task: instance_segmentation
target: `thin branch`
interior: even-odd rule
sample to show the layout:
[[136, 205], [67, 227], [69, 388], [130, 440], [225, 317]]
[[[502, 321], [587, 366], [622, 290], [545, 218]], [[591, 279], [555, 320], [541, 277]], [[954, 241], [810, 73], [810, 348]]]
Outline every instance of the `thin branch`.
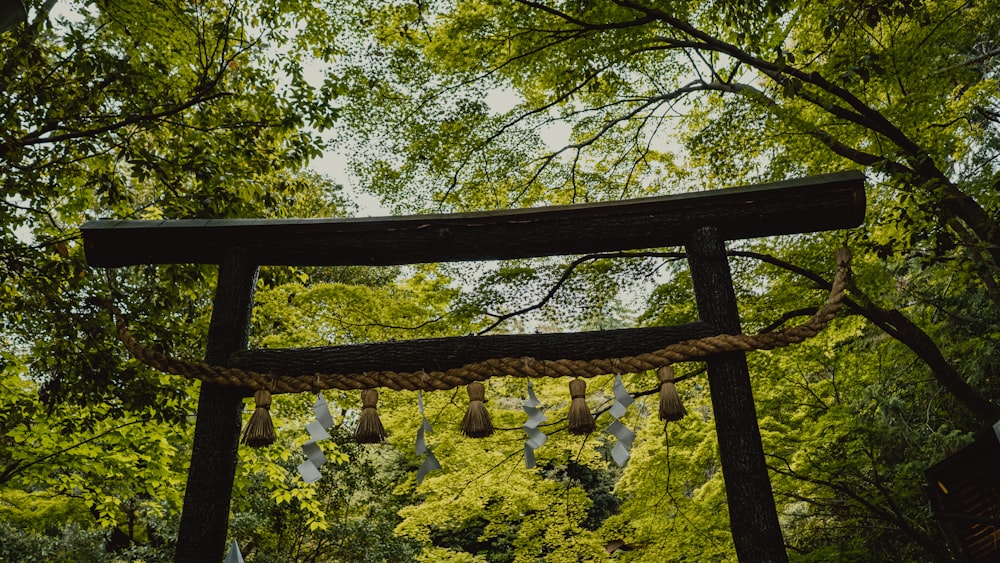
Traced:
[[[929, 367], [938, 383], [946, 389], [960, 402], [983, 422], [994, 422], [1000, 415], [1000, 407], [972, 388], [959, 374], [955, 367], [945, 357], [937, 343], [922, 329], [899, 310], [883, 308], [875, 304], [871, 299], [852, 284], [849, 289], [853, 298], [845, 298], [844, 303], [847, 307], [854, 310], [887, 334], [908, 348]], [[766, 254], [746, 251], [729, 251], [729, 255], [753, 258], [805, 277], [816, 282], [822, 288], [831, 288], [831, 283], [817, 273]]]
[[665, 252], [623, 252], [598, 253], [582, 256], [572, 261], [564, 270], [559, 279], [540, 300], [533, 304], [513, 312], [495, 316], [496, 320], [485, 328], [479, 331], [476, 335], [482, 335], [491, 331], [507, 320], [514, 317], [542, 308], [549, 302], [569, 279], [577, 267], [584, 263], [602, 259], [625, 258], [644, 258], [648, 257], [671, 258], [681, 258], [685, 256], [681, 253]]
[[760, 332], [764, 333], [774, 331], [783, 325], [788, 321], [800, 317], [813, 315], [815, 312], [815, 308], [801, 308], [786, 312], [773, 322], [763, 328]]
[[385, 323], [372, 319], [372, 322], [364, 323], [355, 323], [346, 321], [343, 317], [335, 316], [338, 321], [337, 324], [343, 327], [359, 327], [370, 328], [374, 327], [398, 330], [417, 330], [441, 321], [444, 318], [440, 316], [426, 320], [418, 324], [410, 326], [404, 325], [395, 325]]
[[586, 30], [600, 31], [626, 29], [643, 25], [656, 21], [656, 17], [649, 15], [628, 21], [608, 23], [590, 23], [576, 18], [564, 12], [538, 2], [523, 0], [516, 0], [522, 4], [540, 10]]
[[22, 473], [29, 467], [40, 464], [48, 460], [86, 444], [101, 438], [108, 434], [129, 426], [148, 422], [151, 418], [147, 417], [119, 425], [78, 443], [68, 446], [27, 463], [17, 462], [7, 467], [0, 475], [0, 483], [4, 483], [8, 481], [16, 475]]
[[129, 125], [148, 122], [179, 113], [194, 106], [216, 99], [232, 95], [227, 92], [222, 92], [208, 95], [198, 95], [179, 105], [156, 112], [150, 114], [131, 116], [114, 123], [88, 130], [74, 131], [55, 136], [33, 138], [25, 137], [18, 141], [21, 145], [26, 146], [55, 143], [97, 135], [120, 129]]
[[[858, 492], [846, 483], [804, 475], [794, 470], [788, 460], [772, 454], [765, 454], [770, 457], [780, 460], [786, 469], [769, 464], [769, 469], [774, 472], [799, 481], [821, 486], [840, 493], [864, 508], [869, 513], [890, 524], [933, 555], [935, 561], [950, 561], [949, 557], [942, 553], [939, 545], [932, 541], [911, 524], [904, 515], [896, 511], [894, 503], [889, 504], [889, 508], [882, 507], [871, 500], [865, 492]], [[864, 478], [859, 472], [857, 478]], [[867, 483], [874, 486], [870, 481], [866, 480]]]

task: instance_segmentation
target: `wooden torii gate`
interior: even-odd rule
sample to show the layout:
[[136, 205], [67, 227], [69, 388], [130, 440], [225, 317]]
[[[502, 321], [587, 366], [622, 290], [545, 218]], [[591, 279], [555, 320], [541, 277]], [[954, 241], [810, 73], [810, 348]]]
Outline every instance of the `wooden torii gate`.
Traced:
[[[864, 175], [854, 171], [789, 181], [627, 201], [456, 214], [334, 219], [229, 219], [141, 221], [98, 220], [82, 225], [87, 263], [100, 268], [147, 264], [218, 264], [219, 272], [205, 358], [206, 363], [290, 376], [318, 373], [443, 370], [498, 357], [586, 360], [634, 355], [686, 340], [742, 332], [724, 241], [855, 227], [863, 222], [865, 211]], [[312, 349], [248, 350], [250, 312], [259, 265], [333, 266], [352, 265], [380, 266], [435, 262], [497, 260], [642, 249], [684, 245], [694, 285], [699, 321], [678, 326], [560, 334], [514, 335], [445, 338]], [[709, 382], [735, 549], [741, 562], [787, 561], [759, 432], [748, 369], [743, 352], [726, 352], [707, 358]], [[175, 554], [177, 562], [221, 561], [224, 554], [244, 402], [251, 389], [205, 382], [201, 387], [191, 462]]]

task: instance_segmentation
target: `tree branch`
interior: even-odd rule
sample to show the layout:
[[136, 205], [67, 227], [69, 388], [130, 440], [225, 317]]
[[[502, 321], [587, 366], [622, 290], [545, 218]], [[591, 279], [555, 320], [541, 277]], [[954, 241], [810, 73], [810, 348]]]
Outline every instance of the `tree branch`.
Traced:
[[17, 142], [23, 146], [29, 146], [41, 144], [50, 144], [93, 136], [123, 128], [129, 125], [148, 122], [179, 113], [193, 106], [219, 98], [231, 95], [229, 92], [197, 95], [183, 103], [161, 111], [143, 115], [135, 115], [107, 125], [87, 130], [74, 131], [62, 134], [45, 137], [35, 137], [27, 136]]
[[584, 21], [576, 18], [563, 11], [556, 9], [541, 3], [527, 0], [516, 0], [522, 4], [534, 8], [554, 16], [571, 24], [587, 30], [598, 31], [626, 29], [643, 25], [656, 21], [655, 17], [651, 15], [627, 21], [608, 23], [593, 23]]
[[[900, 311], [883, 308], [874, 304], [868, 297], [851, 283], [850, 287], [852, 298], [845, 298], [845, 305], [856, 312], [908, 348], [930, 368], [936, 380], [983, 423], [993, 423], [1000, 415], [1000, 406], [991, 402], [975, 390], [961, 377], [956, 369], [945, 357], [935, 341], [924, 331]], [[752, 258], [775, 266], [814, 281], [821, 287], [829, 289], [832, 284], [819, 274], [769, 255], [747, 251], [730, 251], [728, 255]]]
[[0, 484], [5, 483], [31, 466], [37, 465], [76, 448], [101, 438], [110, 433], [129, 426], [148, 422], [151, 418], [144, 418], [124, 423], [87, 439], [71, 445], [26, 463], [16, 461], [12, 464], [6, 467], [3, 472], [0, 472]]
[[683, 258], [686, 254], [667, 252], [622, 252], [599, 253], [582, 256], [572, 261], [564, 270], [559, 279], [539, 301], [516, 311], [496, 316], [495, 321], [477, 333], [477, 335], [482, 335], [491, 331], [507, 320], [541, 308], [549, 302], [569, 279], [577, 267], [586, 262], [603, 259], [656, 257], [665, 258]]
[[[852, 501], [864, 507], [869, 513], [890, 524], [926, 550], [934, 557], [934, 561], [946, 562], [952, 560], [941, 549], [938, 543], [933, 541], [909, 523], [906, 517], [894, 510], [894, 503], [888, 509], [873, 502], [866, 493], [856, 491], [846, 483], [804, 475], [794, 470], [786, 459], [772, 454], [765, 454], [780, 461], [785, 469], [769, 464], [769, 469], [774, 472], [796, 480], [824, 487], [844, 495]], [[858, 478], [863, 478], [859, 473]]]

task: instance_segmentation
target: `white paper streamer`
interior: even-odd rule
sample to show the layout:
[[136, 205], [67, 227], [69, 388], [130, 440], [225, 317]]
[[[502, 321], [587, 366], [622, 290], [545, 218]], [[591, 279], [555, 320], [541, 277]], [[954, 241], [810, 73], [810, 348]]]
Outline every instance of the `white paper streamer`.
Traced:
[[607, 427], [606, 431], [616, 437], [617, 441], [611, 451], [612, 458], [619, 467], [625, 467], [630, 457], [630, 451], [636, 434], [626, 427], [619, 419], [625, 415], [628, 406], [635, 401], [625, 388], [620, 374], [616, 374], [613, 390], [615, 400], [609, 412], [616, 419]]
[[303, 451], [306, 456], [307, 461], [311, 462], [317, 469], [323, 465], [328, 460], [320, 447], [313, 441], [308, 441], [303, 447]]
[[313, 408], [317, 420], [323, 428], [330, 428], [334, 424], [332, 416], [329, 410], [328, 404], [322, 392], [319, 392]]
[[313, 441], [316, 441], [324, 439], [329, 439], [331, 436], [327, 432], [319, 420], [310, 422], [306, 425], [306, 429]]
[[223, 562], [224, 563], [245, 563], [241, 553], [240, 549], [236, 540], [234, 539], [231, 544], [228, 552]]
[[527, 384], [528, 399], [523, 403], [522, 407], [528, 417], [522, 429], [527, 433], [524, 450], [526, 467], [529, 469], [535, 466], [535, 459], [534, 452], [543, 445], [547, 440], [547, 435], [537, 427], [548, 418], [538, 408], [541, 404], [536, 397], [530, 379]]
[[304, 481], [310, 483], [317, 481], [321, 476], [319, 469], [327, 460], [325, 455], [317, 443], [320, 440], [327, 439], [331, 437], [325, 429], [334, 425], [326, 400], [322, 393], [318, 393], [313, 409], [318, 419], [307, 424], [306, 429], [312, 439], [302, 446], [306, 460], [301, 464], [297, 468]]
[[307, 459], [307, 460], [300, 464], [297, 468], [305, 483], [312, 483], [317, 481], [322, 477], [317, 466]]
[[422, 422], [417, 432], [415, 451], [417, 455], [426, 455], [424, 461], [416, 474], [417, 483], [420, 484], [428, 472], [441, 469], [441, 465], [427, 445], [425, 438], [426, 433], [433, 431], [431, 424], [427, 419], [424, 413], [424, 406], [422, 398], [422, 392], [418, 390], [418, 407], [422, 418]]
[[439, 470], [442, 468], [439, 462], [431, 451], [427, 450], [424, 462], [418, 470], [416, 476], [418, 484], [421, 483], [426, 474], [433, 470]]

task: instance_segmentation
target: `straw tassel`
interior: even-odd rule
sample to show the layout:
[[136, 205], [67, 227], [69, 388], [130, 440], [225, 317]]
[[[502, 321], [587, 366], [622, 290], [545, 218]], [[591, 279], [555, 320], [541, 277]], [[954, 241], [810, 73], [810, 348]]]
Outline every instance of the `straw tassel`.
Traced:
[[378, 397], [378, 392], [374, 389], [364, 389], [361, 394], [363, 408], [355, 434], [355, 442], [362, 444], [382, 443], [385, 439], [386, 433], [380, 419], [377, 411]]
[[657, 369], [657, 374], [661, 383], [660, 392], [660, 397], [659, 416], [662, 421], [676, 421], [685, 417], [687, 412], [680, 398], [675, 386], [674, 379], [674, 371], [671, 365], [667, 365]]
[[265, 389], [261, 389], [254, 392], [255, 408], [242, 434], [241, 443], [253, 448], [259, 448], [273, 444], [276, 439], [276, 435], [269, 411], [271, 404], [271, 393]]
[[591, 433], [595, 428], [595, 422], [592, 414], [586, 402], [586, 383], [581, 379], [577, 378], [569, 382], [570, 393], [572, 399], [569, 411], [568, 431], [572, 434], [579, 435], [585, 435]]
[[484, 404], [485, 388], [483, 384], [479, 382], [472, 382], [467, 387], [467, 391], [470, 400], [469, 405], [462, 422], [461, 427], [462, 432], [467, 436], [473, 438], [482, 438], [490, 436], [494, 433], [494, 428], [488, 412]]

